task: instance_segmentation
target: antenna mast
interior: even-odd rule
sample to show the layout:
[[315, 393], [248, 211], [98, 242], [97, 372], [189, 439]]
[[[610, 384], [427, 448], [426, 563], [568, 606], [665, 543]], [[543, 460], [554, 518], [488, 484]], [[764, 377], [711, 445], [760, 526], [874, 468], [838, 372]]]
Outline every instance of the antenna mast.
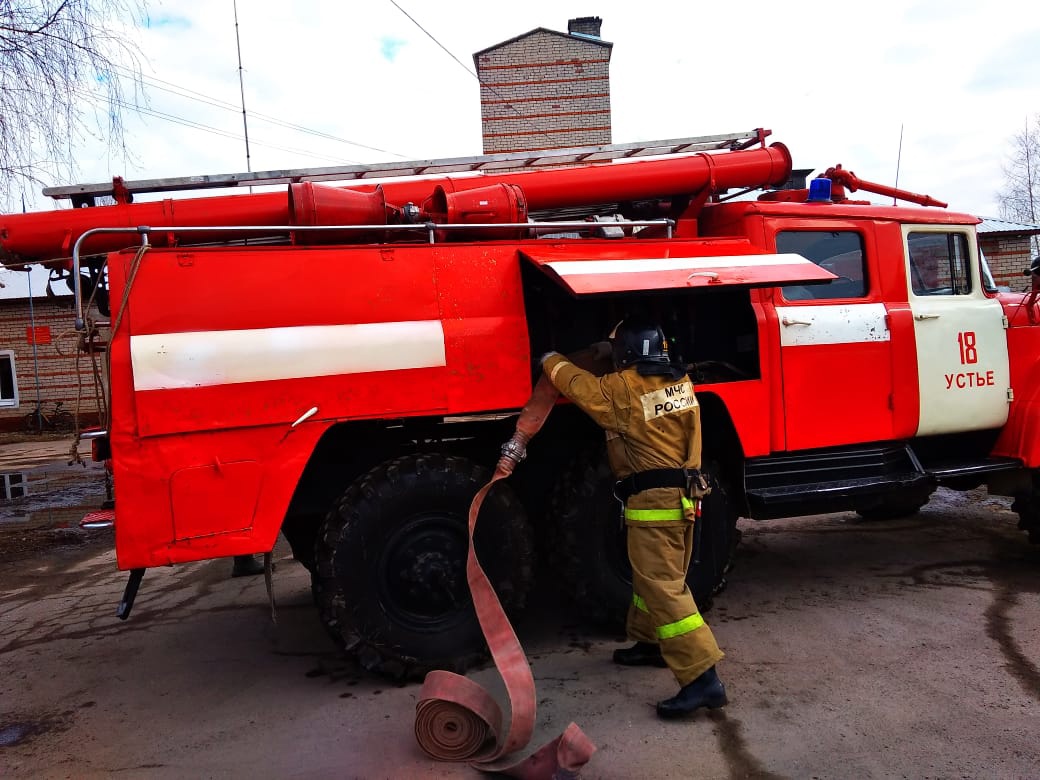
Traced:
[[244, 83], [242, 61], [239, 34], [239, 25], [237, 15], [237, 0], [233, 0], [233, 8], [235, 28], [236, 46], [237, 50], [241, 100], [247, 170], [251, 173], [251, 162], [249, 146], [247, 120], [244, 92]]
[[[897, 164], [894, 189], [898, 190], [899, 176], [901, 161], [901, 154], [903, 138], [903, 133], [904, 125], [901, 123], [897, 157]], [[894, 195], [892, 206], [896, 205], [896, 198]]]

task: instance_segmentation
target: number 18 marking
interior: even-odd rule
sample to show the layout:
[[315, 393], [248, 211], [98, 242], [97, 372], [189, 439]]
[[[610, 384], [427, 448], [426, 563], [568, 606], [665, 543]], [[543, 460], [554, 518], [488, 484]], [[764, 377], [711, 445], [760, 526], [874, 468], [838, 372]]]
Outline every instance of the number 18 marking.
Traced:
[[976, 346], [976, 334], [972, 331], [959, 332], [957, 336], [960, 354], [960, 361], [962, 365], [967, 364], [974, 364], [978, 362], [978, 356]]

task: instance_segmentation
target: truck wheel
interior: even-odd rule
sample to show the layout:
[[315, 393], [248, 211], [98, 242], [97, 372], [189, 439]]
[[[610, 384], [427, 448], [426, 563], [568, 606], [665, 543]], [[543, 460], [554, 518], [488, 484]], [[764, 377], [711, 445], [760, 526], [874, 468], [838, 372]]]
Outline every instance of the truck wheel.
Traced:
[[[315, 593], [324, 627], [369, 670], [397, 680], [420, 679], [433, 668], [462, 671], [485, 657], [486, 647], [469, 594], [465, 566], [468, 548], [467, 516], [472, 499], [491, 476], [487, 470], [467, 460], [435, 454], [421, 454], [399, 458], [380, 465], [354, 482], [327, 517], [317, 539], [315, 559], [317, 568]], [[506, 610], [521, 608], [532, 580], [533, 562], [531, 535], [522, 506], [508, 486], [498, 484], [485, 499], [475, 538], [476, 553]]]
[[923, 491], [919, 490], [908, 493], [897, 493], [883, 497], [878, 503], [868, 507], [858, 509], [857, 513], [864, 521], [879, 521], [900, 519], [914, 515], [928, 502], [932, 489]]
[[[626, 532], [622, 517], [622, 505], [613, 495], [614, 478], [609, 469], [604, 448], [595, 448], [576, 457], [560, 479], [555, 490], [550, 511], [554, 530], [553, 559], [560, 578], [579, 613], [594, 621], [622, 628], [632, 597], [631, 570], [627, 555]], [[703, 503], [700, 549], [690, 567], [687, 582], [701, 611], [710, 609], [714, 595], [722, 590], [739, 537], [736, 510], [717, 476], [718, 470], [709, 464], [704, 468], [713, 490]]]

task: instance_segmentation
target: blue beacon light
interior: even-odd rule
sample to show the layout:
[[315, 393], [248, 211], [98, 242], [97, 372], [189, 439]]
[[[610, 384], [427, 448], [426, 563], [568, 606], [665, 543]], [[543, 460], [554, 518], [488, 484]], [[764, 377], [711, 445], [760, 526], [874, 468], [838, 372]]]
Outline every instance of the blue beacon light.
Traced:
[[811, 180], [809, 184], [808, 202], [831, 202], [832, 186], [831, 179], [819, 177]]

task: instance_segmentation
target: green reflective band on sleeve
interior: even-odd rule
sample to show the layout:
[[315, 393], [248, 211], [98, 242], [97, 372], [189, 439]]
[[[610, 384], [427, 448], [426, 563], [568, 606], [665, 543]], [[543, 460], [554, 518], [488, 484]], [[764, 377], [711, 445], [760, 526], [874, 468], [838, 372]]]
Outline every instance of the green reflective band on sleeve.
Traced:
[[695, 502], [685, 496], [681, 496], [681, 504], [684, 509], [689, 509], [694, 508]]
[[683, 520], [684, 514], [682, 509], [631, 509], [626, 507], [624, 514], [625, 519], [630, 520], [646, 522]]
[[692, 615], [672, 623], [657, 627], [656, 632], [659, 639], [663, 640], [673, 638], [688, 633], [705, 625], [705, 621], [699, 613], [693, 613]]
[[633, 592], [632, 604], [640, 611], [648, 613], [649, 611], [644, 600], [639, 596]]

